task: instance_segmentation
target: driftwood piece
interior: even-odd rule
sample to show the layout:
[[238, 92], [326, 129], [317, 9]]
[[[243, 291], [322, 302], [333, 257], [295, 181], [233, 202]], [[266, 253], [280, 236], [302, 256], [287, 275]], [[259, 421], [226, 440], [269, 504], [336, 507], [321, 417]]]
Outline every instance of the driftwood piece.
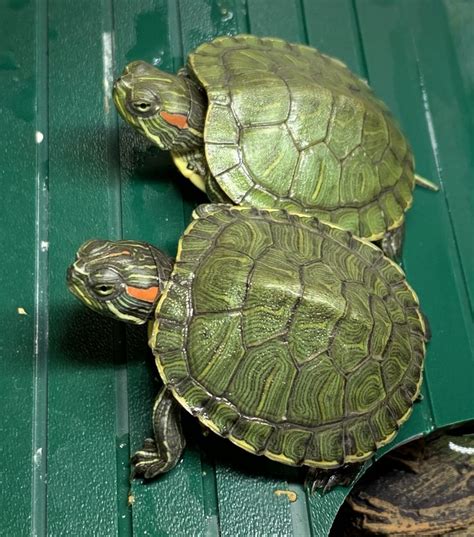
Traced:
[[419, 440], [396, 450], [376, 464], [357, 485], [347, 500], [332, 532], [334, 536], [357, 536], [388, 535], [392, 537], [405, 536], [438, 536], [443, 535], [474, 536], [474, 437], [441, 435], [427, 440]]

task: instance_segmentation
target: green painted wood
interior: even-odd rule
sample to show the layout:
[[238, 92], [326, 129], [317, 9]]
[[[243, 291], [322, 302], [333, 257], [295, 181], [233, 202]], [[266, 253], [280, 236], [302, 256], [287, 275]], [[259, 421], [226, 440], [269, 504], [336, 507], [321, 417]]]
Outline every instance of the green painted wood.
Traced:
[[[473, 190], [467, 188], [466, 162], [472, 159], [468, 136], [473, 134], [460, 124], [459, 131], [447, 133], [445, 129], [447, 118], [441, 123], [445, 110], [432, 107], [442, 98], [446, 99], [455, 115], [457, 111], [456, 93], [446, 96], [446, 88], [439, 86], [445, 97], [432, 86], [427, 86], [425, 73], [431, 66], [425, 56], [430, 48], [430, 57], [443, 56], [446, 43], [438, 37], [440, 21], [447, 17], [443, 7], [433, 10], [432, 2], [385, 2], [363, 1], [357, 4], [362, 38], [370, 80], [374, 88], [385, 100], [399, 119], [413, 147], [419, 173], [438, 181], [441, 174], [442, 189], [438, 196], [418, 188], [415, 195], [414, 208], [408, 213], [404, 265], [410, 281], [416, 290], [429, 320], [433, 334], [426, 365], [427, 390], [430, 394], [434, 420], [438, 427], [472, 417], [473, 356], [472, 345], [472, 320], [469, 313], [467, 284], [463, 273], [469, 267], [463, 266], [464, 255], [469, 255], [458, 247], [455, 222], [451, 214], [449, 191], [456, 191], [456, 197], [468, 199]], [[440, 168], [440, 155], [444, 155], [452, 145], [447, 139], [451, 137], [460, 140], [457, 162], [452, 162], [449, 169]], [[459, 217], [464, 220], [467, 249], [472, 245], [468, 230], [472, 225], [474, 211], [466, 205], [459, 208]], [[446, 78], [450, 76], [451, 62], [446, 60], [446, 64], [437, 64]]]
[[[149, 240], [172, 255], [194, 206], [206, 199], [178, 174], [168, 156], [159, 152], [118, 119], [110, 97], [111, 83], [126, 62], [140, 58], [175, 72], [192, 48], [216, 35], [243, 32], [276, 36], [312, 45], [338, 57], [371, 83], [396, 114], [414, 147], [419, 172], [443, 185], [439, 195], [417, 189], [414, 207], [408, 215], [404, 266], [431, 322], [433, 338], [428, 350], [424, 398], [397, 438], [398, 443], [444, 425], [474, 417], [471, 394], [474, 379], [471, 310], [473, 285], [472, 190], [468, 187], [472, 160], [473, 43], [467, 36], [471, 14], [467, 0], [417, 1], [333, 0], [100, 0], [0, 0], [0, 113], [8, 128], [0, 130], [0, 143], [5, 155], [0, 170], [6, 194], [0, 200], [0, 222], [7, 253], [1, 265], [4, 330], [0, 335], [1, 453], [2, 457], [0, 526], [6, 535], [224, 535], [326, 535], [347, 490], [338, 489], [327, 495], [306, 496], [303, 487], [304, 472], [247, 454], [211, 433], [205, 436], [193, 419], [184, 419], [188, 448], [178, 468], [152, 484], [128, 483], [128, 457], [150, 432], [151, 403], [159, 385], [143, 327], [123, 327], [88, 312], [66, 292], [65, 271], [81, 241], [93, 237]], [[295, 503], [278, 491], [296, 492]], [[43, 142], [35, 144], [35, 131], [42, 131]]]
[[72, 252], [87, 238], [101, 236], [120, 237], [120, 227], [115, 214], [120, 210], [119, 186], [109, 170], [115, 156], [109, 155], [107, 109], [110, 104], [108, 97], [104, 96], [105, 44], [104, 34], [110, 16], [104, 3], [84, 2], [81, 11], [81, 23], [71, 24], [71, 14], [76, 11], [75, 2], [64, 0], [43, 6], [48, 10], [48, 105], [49, 136], [44, 143], [48, 144], [49, 164], [49, 293], [50, 328], [48, 364], [47, 530], [50, 535], [82, 535], [89, 534], [116, 535], [118, 531], [116, 445], [118, 406], [116, 402], [116, 357], [121, 351], [114, 338], [123, 328], [117, 328], [107, 320], [97, 319], [70, 300], [64, 285], [64, 275]]
[[[35, 413], [35, 365], [39, 359], [34, 346], [37, 329], [35, 311], [35, 293], [39, 290], [35, 276], [35, 259], [39, 252], [35, 223], [35, 201], [39, 182], [36, 177], [35, 108], [35, 58], [36, 30], [34, 5], [21, 10], [11, 5], [3, 7], [0, 19], [0, 84], [2, 96], [0, 100], [0, 142], [1, 152], [0, 179], [5, 191], [0, 198], [0, 227], [4, 253], [0, 266], [2, 327], [0, 335], [0, 454], [2, 465], [0, 472], [0, 526], [6, 535], [26, 535], [30, 532], [33, 501], [41, 508], [41, 499], [34, 493], [33, 474], [38, 481], [43, 466], [34, 467], [32, 458], [36, 444], [32, 435], [32, 417]], [[24, 35], [31, 36], [27, 42]]]
[[[122, 191], [123, 233], [125, 238], [143, 237], [154, 244], [159, 244], [172, 256], [175, 252], [177, 239], [183, 230], [189, 213], [192, 194], [187, 193], [191, 188], [176, 172], [168, 155], [162, 155], [145, 141], [139, 140], [129, 127], [121, 122], [119, 128], [120, 155], [116, 154], [115, 158], [120, 158]], [[206, 526], [207, 522], [204, 502], [201, 457], [190, 438], [184, 458], [175, 471], [148, 485], [137, 482], [133, 483], [130, 493], [133, 503], [133, 528], [136, 535], [198, 535]], [[117, 74], [128, 61], [141, 57], [148, 62], [162, 65], [164, 69], [175, 70], [182, 64], [182, 49], [179, 7], [173, 2], [136, 2], [118, 1], [114, 3], [115, 36], [115, 47], [114, 56]], [[128, 335], [134, 332], [133, 340], [128, 338], [127, 351], [129, 379], [129, 405], [130, 441], [132, 452], [141, 447], [144, 437], [151, 434], [151, 405], [159, 385], [144, 331], [129, 329]]]

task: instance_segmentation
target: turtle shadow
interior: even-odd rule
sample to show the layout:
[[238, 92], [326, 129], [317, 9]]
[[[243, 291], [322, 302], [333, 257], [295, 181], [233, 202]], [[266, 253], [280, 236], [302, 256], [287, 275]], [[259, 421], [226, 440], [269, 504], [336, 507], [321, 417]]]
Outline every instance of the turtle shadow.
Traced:
[[[184, 201], [196, 204], [208, 202], [207, 196], [198, 189], [178, 171], [172, 159], [169, 151], [164, 151], [134, 130], [131, 126], [122, 123], [119, 128], [119, 135], [117, 140], [117, 128], [103, 126], [101, 141], [91, 145], [91, 129], [89, 125], [76, 125], [74, 132], [75, 145], [64, 149], [61, 158], [65, 164], [70, 163], [70, 167], [75, 170], [76, 179], [71, 183], [73, 187], [83, 188], [84, 182], [96, 184], [106, 179], [113, 188], [119, 176], [122, 187], [135, 183], [143, 187], [150, 185], [159, 192], [168, 193], [175, 190], [175, 197], [182, 197]], [[87, 148], [79, 164], [77, 161], [77, 147]], [[98, 169], [102, 168], [103, 172], [98, 177]]]
[[209, 203], [208, 197], [179, 172], [175, 165], [169, 152], [161, 150], [156, 146], [147, 141], [138, 141], [134, 137], [134, 145], [127, 146], [126, 153], [121, 153], [121, 162], [122, 168], [125, 172], [130, 174], [131, 180], [139, 182], [149, 183], [152, 182], [157, 183], [164, 189], [172, 189], [176, 191], [176, 195], [180, 197], [184, 203], [192, 204]]
[[142, 362], [150, 358], [151, 354], [147, 342], [147, 325], [128, 325], [102, 316], [80, 305], [73, 305], [52, 314], [50, 322], [52, 339], [50, 347], [51, 352], [61, 359], [64, 364], [72, 368], [79, 368], [85, 365], [105, 369], [112, 369], [118, 365], [123, 365], [134, 362]]
[[304, 483], [305, 469], [298, 467], [292, 467], [271, 460], [266, 457], [252, 454], [235, 445], [227, 439], [221, 437], [209, 430], [203, 428], [193, 416], [185, 415], [183, 420], [183, 424], [190, 449], [194, 449], [200, 453], [201, 460], [225, 473], [244, 475], [255, 479], [285, 481], [302, 484]]
[[[149, 381], [143, 388], [149, 393], [150, 399], [143, 411], [147, 416], [143, 418], [148, 425], [142, 436], [151, 433], [151, 401], [162, 385], [153, 362], [153, 356], [147, 342], [147, 325], [138, 326], [125, 324], [102, 316], [80, 305], [74, 304], [55, 312], [51, 319], [54, 326], [51, 350], [56, 359], [60, 358], [62, 367], [81, 372], [85, 367], [112, 370], [119, 365], [137, 366], [143, 368]], [[183, 426], [188, 445], [187, 449], [198, 453], [202, 461], [228, 474], [244, 475], [253, 479], [296, 482], [302, 484], [304, 480], [304, 470], [284, 465], [266, 458], [249, 453], [209, 430], [202, 427], [197, 419], [183, 410]]]
[[169, 151], [162, 150], [157, 146], [138, 133], [130, 125], [122, 125], [120, 129], [119, 151], [114, 161], [121, 171], [122, 181], [133, 181], [139, 183], [153, 184], [155, 188], [165, 191], [175, 190], [177, 195], [186, 203], [204, 203], [209, 202], [207, 196], [196, 187], [177, 170]]

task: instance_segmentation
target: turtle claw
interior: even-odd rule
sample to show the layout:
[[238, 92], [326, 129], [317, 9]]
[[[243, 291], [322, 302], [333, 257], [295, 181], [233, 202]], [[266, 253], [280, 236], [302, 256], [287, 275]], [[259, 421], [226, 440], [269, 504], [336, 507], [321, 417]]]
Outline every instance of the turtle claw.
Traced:
[[152, 479], [165, 471], [166, 461], [161, 458], [158, 452], [156, 444], [154, 440], [150, 438], [146, 438], [142, 449], [136, 452], [131, 459], [131, 461], [133, 468], [131, 475], [131, 479], [139, 478]]
[[361, 464], [352, 464], [348, 465], [345, 465], [339, 468], [328, 470], [317, 468], [309, 468], [307, 474], [305, 481], [305, 485], [311, 494], [315, 494], [316, 490], [320, 490], [322, 495], [329, 492], [337, 486], [342, 486], [346, 487], [351, 485], [361, 468]]

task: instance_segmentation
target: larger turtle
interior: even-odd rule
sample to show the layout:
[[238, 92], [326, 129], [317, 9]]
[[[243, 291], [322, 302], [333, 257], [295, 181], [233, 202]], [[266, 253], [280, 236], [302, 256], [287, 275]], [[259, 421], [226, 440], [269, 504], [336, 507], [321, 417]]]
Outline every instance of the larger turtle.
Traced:
[[413, 156], [409, 145], [389, 110], [373, 93], [366, 83], [352, 74], [344, 64], [307, 46], [289, 43], [280, 39], [241, 35], [219, 37], [200, 46], [188, 56], [187, 67], [174, 76], [142, 61], [135, 61], [128, 65], [114, 87], [114, 100], [121, 117], [161, 148], [170, 151], [179, 170], [214, 201], [227, 202], [260, 208], [280, 208], [313, 215], [338, 225], [372, 241], [385, 240], [382, 246], [393, 258], [399, 254], [405, 212], [411, 205], [415, 181]]
[[174, 467], [181, 455], [185, 443], [179, 422], [179, 405], [197, 417], [202, 424], [246, 450], [289, 465], [306, 465], [318, 474], [315, 483], [332, 485], [348, 477], [346, 469], [369, 458], [377, 448], [389, 442], [409, 415], [421, 385], [427, 329], [415, 294], [406, 281], [402, 270], [376, 247], [346, 231], [307, 216], [291, 215], [284, 211], [272, 211], [221, 205], [200, 206], [180, 242], [175, 263], [149, 244], [137, 242], [92, 240], [82, 245], [68, 274], [69, 289], [91, 309], [138, 325], [154, 317], [150, 344], [164, 385], [154, 404], [154, 436], [135, 457], [135, 472], [149, 479]]

